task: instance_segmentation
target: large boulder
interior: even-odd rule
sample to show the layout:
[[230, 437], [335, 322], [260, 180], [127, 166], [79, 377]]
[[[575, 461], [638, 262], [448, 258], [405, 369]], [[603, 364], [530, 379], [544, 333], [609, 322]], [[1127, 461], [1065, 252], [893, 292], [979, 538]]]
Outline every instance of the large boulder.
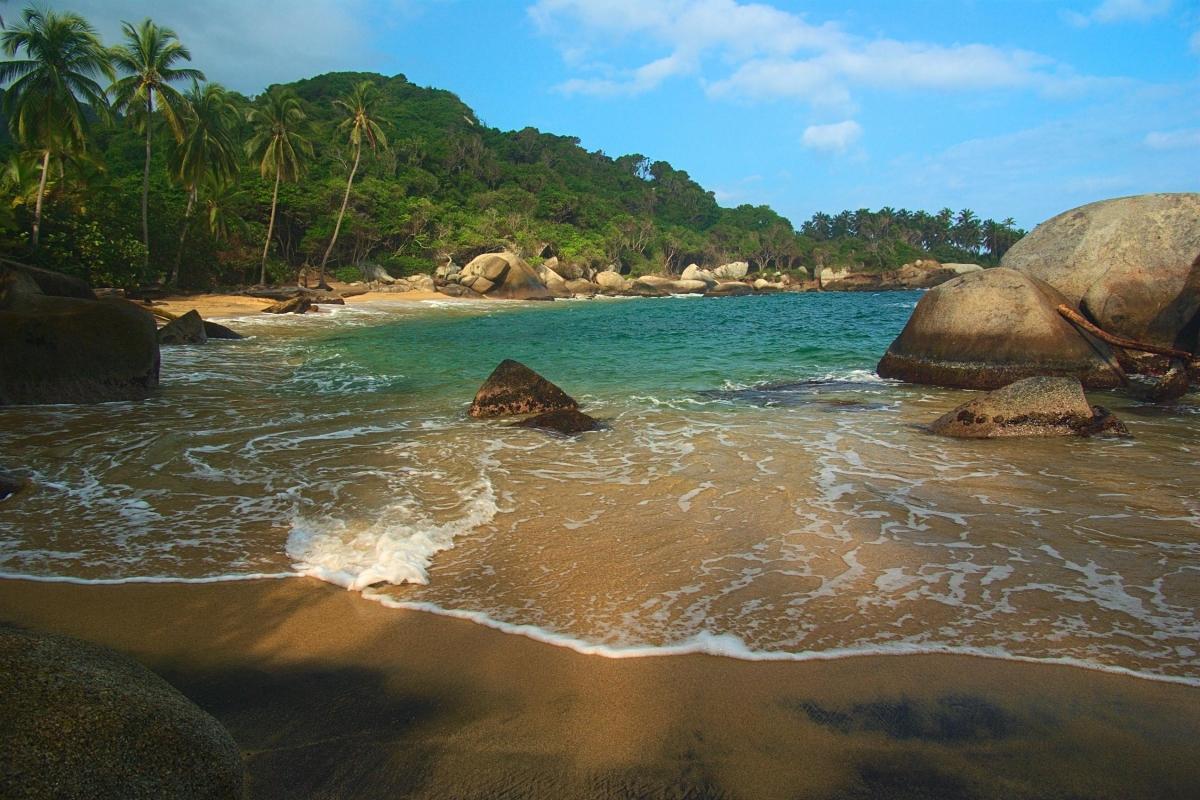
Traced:
[[98, 798], [127, 798], [131, 800], [240, 800], [243, 796], [243, 766], [239, 749], [227, 731], [216, 721], [156, 675], [134, 661], [109, 650], [68, 637], [36, 633], [0, 625], [0, 796], [8, 798], [79, 800]]
[[1041, 224], [1015, 244], [1004, 256], [1002, 265], [1048, 282], [1106, 331], [1120, 336], [1191, 350], [1196, 348], [1196, 321], [1200, 306], [1200, 193], [1141, 195], [1097, 202], [1065, 212]]
[[1026, 377], [1041, 375], [1074, 376], [1090, 388], [1110, 388], [1123, 384], [1124, 376], [1108, 347], [1072, 326], [1055, 310], [1066, 298], [1044, 282], [1015, 270], [999, 268], [965, 274], [926, 292], [899, 336], [891, 345], [876, 369], [881, 376], [915, 383], [992, 390]]
[[578, 403], [560, 388], [526, 366], [514, 360], [506, 359], [497, 366], [478, 391], [469, 410], [470, 417], [487, 418], [510, 415], [539, 414], [544, 412], [578, 410]]
[[302, 314], [314, 309], [314, 305], [313, 298], [308, 293], [300, 293], [271, 305], [263, 309], [263, 313], [278, 314]]
[[379, 265], [375, 264], [361, 265], [361, 270], [365, 279], [371, 283], [381, 283], [385, 285], [391, 285], [395, 283], [396, 279], [388, 273], [386, 269]]
[[234, 340], [240, 340], [245, 338], [245, 337], [223, 325], [209, 320], [203, 320], [204, 331], [207, 339]]
[[[16, 268], [0, 264], [0, 404], [83, 403], [143, 399], [157, 387], [159, 375], [159, 349], [153, 317], [124, 300], [99, 300], [82, 296], [81, 283], [66, 276], [48, 277], [47, 271]], [[71, 293], [66, 296], [45, 294], [43, 288]]]
[[[570, 297], [572, 293], [566, 286], [566, 280], [547, 264], [543, 263], [536, 268], [538, 276], [551, 294], [556, 297]], [[550, 260], [557, 264], [557, 259]]]
[[600, 288], [595, 282], [580, 278], [565, 280], [565, 288], [570, 292], [572, 296], [581, 297], [591, 297], [598, 293]]
[[491, 298], [521, 300], [552, 300], [553, 296], [531, 266], [516, 254], [508, 252], [482, 254], [471, 260], [463, 269], [459, 278], [461, 284]]
[[194, 309], [168, 322], [158, 332], [159, 345], [179, 345], [202, 344], [207, 342], [206, 326], [199, 313]]
[[732, 296], [740, 296], [754, 293], [753, 288], [748, 284], [738, 281], [723, 281], [718, 284], [707, 292], [707, 296], [715, 297]]
[[917, 289], [926, 288], [931, 288], [956, 277], [959, 273], [948, 265], [944, 265], [932, 260], [920, 259], [903, 265], [889, 275], [899, 288]]
[[594, 282], [602, 289], [613, 291], [623, 291], [628, 288], [629, 282], [621, 275], [617, 272], [612, 270], [606, 270], [596, 274]]
[[1077, 378], [1038, 376], [1020, 380], [963, 404], [939, 418], [929, 427], [933, 433], [959, 438], [1048, 437], [1052, 436], [1107, 434], [1128, 435], [1125, 426], [1105, 408], [1089, 405], [1080, 382]]
[[713, 272], [699, 267], [698, 265], [693, 263], [684, 269], [680, 277], [684, 281], [702, 281], [711, 286], [715, 286], [718, 281]]
[[739, 281], [745, 278], [749, 272], [749, 263], [742, 260], [721, 265], [712, 270], [714, 277], [720, 281]]

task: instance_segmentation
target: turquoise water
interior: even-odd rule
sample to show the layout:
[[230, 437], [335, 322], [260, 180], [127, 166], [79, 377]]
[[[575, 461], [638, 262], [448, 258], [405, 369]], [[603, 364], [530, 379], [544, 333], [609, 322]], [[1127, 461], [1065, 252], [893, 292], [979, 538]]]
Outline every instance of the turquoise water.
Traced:
[[[1134, 438], [969, 442], [932, 437], [923, 427], [971, 394], [883, 381], [872, 370], [919, 300], [918, 293], [826, 294], [603, 300], [548, 303], [389, 302], [296, 317], [248, 316], [227, 322], [251, 339], [163, 350], [163, 390], [146, 403], [0, 409], [0, 461], [33, 475], [39, 490], [0, 505], [0, 574], [79, 581], [235, 580], [258, 576], [320, 578], [389, 604], [453, 614], [589, 652], [623, 655], [704, 650], [757, 658], [804, 658], [867, 652], [963, 652], [1058, 661], [1200, 683], [1200, 506], [1194, 477], [1200, 464], [1200, 420], [1194, 396], [1169, 409], [1146, 406], [1117, 392], [1093, 396], [1127, 421]], [[504, 357], [523, 361], [563, 387], [609, 427], [570, 440], [465, 416], [476, 388]]]
[[335, 352], [364, 372], [384, 378], [378, 390], [457, 403], [469, 399], [492, 368], [504, 358], [520, 360], [575, 393], [613, 399], [631, 393], [685, 393], [762, 383], [796, 381], [873, 370], [880, 357], [907, 319], [920, 294], [909, 292], [883, 295], [836, 293], [707, 299], [696, 296], [650, 300], [608, 300], [517, 305], [484, 313], [431, 314], [427, 317], [334, 333], [312, 343], [320, 350]]

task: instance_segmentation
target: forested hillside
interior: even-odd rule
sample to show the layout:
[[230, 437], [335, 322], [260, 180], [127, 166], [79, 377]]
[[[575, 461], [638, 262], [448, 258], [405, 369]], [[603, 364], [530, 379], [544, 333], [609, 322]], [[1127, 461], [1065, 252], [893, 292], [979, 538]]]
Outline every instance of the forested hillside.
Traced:
[[[270, 89], [254, 99], [184, 79], [158, 89], [146, 138], [144, 100], [118, 102], [111, 111], [86, 105], [84, 135], [48, 135], [51, 124], [20, 126], [23, 100], [10, 89], [5, 104], [11, 135], [0, 147], [4, 165], [0, 247], [6, 254], [106, 284], [124, 286], [173, 280], [190, 289], [257, 282], [263, 269], [269, 282], [292, 281], [300, 269], [327, 261], [329, 270], [349, 279], [366, 263], [380, 264], [396, 274], [427, 272], [450, 257], [462, 263], [478, 253], [505, 247], [535, 258], [548, 244], [561, 259], [637, 273], [677, 272], [693, 261], [706, 265], [746, 259], [754, 268], [786, 270], [817, 265], [881, 271], [920, 257], [993, 263], [1021, 234], [1011, 222], [982, 221], [969, 211], [930, 214], [888, 209], [816, 215], [798, 229], [767, 206], [724, 208], [683, 170], [637, 153], [615, 157], [583, 149], [576, 138], [526, 129], [513, 132], [489, 128], [452, 92], [415, 86], [400, 74], [333, 73]], [[92, 76], [119, 101], [109, 81], [133, 74], [134, 67], [118, 62], [111, 74]], [[142, 183], [148, 147], [150, 152], [146, 243], [142, 223]], [[5, 35], [7, 56], [25, 56], [9, 30]], [[40, 194], [43, 198], [39, 242], [31, 240]], [[271, 113], [286, 117], [286, 138], [271, 126]], [[345, 210], [335, 243], [330, 247], [344, 201]], [[130, 25], [129, 40], [148, 32]], [[279, 177], [274, 224], [270, 218]]]

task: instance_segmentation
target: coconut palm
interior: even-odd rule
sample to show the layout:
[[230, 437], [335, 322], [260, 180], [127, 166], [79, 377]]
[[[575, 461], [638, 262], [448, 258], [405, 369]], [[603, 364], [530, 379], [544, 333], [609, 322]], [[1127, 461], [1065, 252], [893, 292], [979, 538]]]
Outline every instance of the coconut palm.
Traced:
[[127, 21], [122, 23], [126, 43], [111, 49], [113, 64], [127, 75], [115, 81], [110, 88], [117, 108], [129, 113], [145, 132], [145, 156], [141, 205], [145, 263], [148, 271], [150, 260], [150, 249], [148, 215], [149, 178], [152, 152], [153, 115], [156, 106], [178, 140], [184, 135], [181, 115], [186, 102], [182, 95], [168, 84], [181, 80], [204, 80], [204, 73], [195, 69], [174, 67], [178, 62], [191, 60], [191, 54], [172, 29], [158, 26], [151, 19], [145, 19], [136, 27]]
[[297, 97], [289, 91], [276, 90], [267, 94], [261, 103], [250, 111], [248, 119], [255, 131], [246, 145], [246, 153], [259, 167], [262, 178], [275, 177], [268, 228], [263, 250], [260, 284], [265, 284], [267, 258], [275, 221], [280, 181], [296, 181], [304, 170], [305, 158], [312, 155], [312, 146], [303, 134], [306, 123], [306, 116]]
[[[112, 75], [109, 56], [92, 27], [81, 16], [27, 7], [22, 14], [20, 23], [0, 35], [3, 50], [12, 60], [0, 63], [0, 84], [11, 83], [4, 95], [4, 108], [14, 137], [23, 145], [41, 155], [41, 167], [30, 244], [36, 248], [39, 240], [43, 205], [52, 157], [85, 146], [88, 126], [87, 106], [100, 115], [107, 109], [107, 97], [95, 77]], [[26, 58], [20, 60], [13, 58], [22, 50]]]
[[337, 131], [347, 135], [354, 152], [353, 162], [332, 237], [322, 259], [320, 267], [319, 288], [326, 288], [325, 273], [327, 263], [337, 240], [350, 195], [355, 175], [360, 162], [364, 142], [374, 151], [379, 147], [387, 148], [387, 140], [381, 127], [375, 118], [377, 104], [373, 85], [368, 81], [363, 81], [355, 86], [348, 97], [343, 100], [335, 100], [334, 103], [344, 114]]
[[202, 87], [195, 81], [185, 97], [186, 104], [180, 113], [183, 137], [171, 150], [169, 161], [172, 177], [180, 183], [188, 194], [177, 254], [168, 279], [168, 285], [174, 285], [177, 279], [184, 245], [201, 183], [211, 177], [218, 182], [231, 180], [236, 176], [238, 165], [233, 136], [238, 112], [228, 92], [218, 84], [211, 83]]

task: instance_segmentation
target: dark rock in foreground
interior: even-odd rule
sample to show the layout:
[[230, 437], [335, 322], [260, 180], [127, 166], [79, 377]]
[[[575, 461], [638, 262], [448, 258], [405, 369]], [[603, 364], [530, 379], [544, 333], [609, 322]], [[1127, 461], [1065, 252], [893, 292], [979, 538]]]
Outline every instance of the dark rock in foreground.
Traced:
[[[158, 385], [159, 353], [155, 322], [151, 316], [124, 300], [101, 300], [79, 296], [81, 283], [66, 276], [48, 277], [46, 271], [0, 265], [0, 404], [86, 403], [146, 398]], [[71, 292], [70, 296], [48, 295], [44, 290]]]
[[582, 433], [600, 429], [601, 425], [598, 420], [584, 413], [574, 409], [545, 412], [513, 424], [516, 426], [543, 430], [567, 436], [577, 435]]
[[243, 796], [243, 767], [239, 749], [225, 728], [156, 675], [125, 656], [79, 640], [0, 626], [0, 797], [56, 800], [126, 797], [131, 800], [240, 800]]
[[199, 313], [194, 309], [170, 321], [157, 332], [160, 345], [181, 345], [204, 344], [207, 340], [206, 326]]
[[940, 435], [962, 438], [1042, 437], [1102, 434], [1127, 435], [1128, 431], [1118, 419], [1105, 409], [1088, 403], [1079, 380], [1074, 378], [1038, 376], [1021, 380], [965, 403], [932, 423], [930, 430]]
[[571, 411], [579, 409], [577, 402], [558, 387], [524, 365], [511, 359], [506, 359], [499, 364], [478, 391], [469, 411], [470, 417], [485, 418], [510, 415], [537, 414], [550, 411]]
[[1057, 312], [1056, 307], [1066, 299], [1046, 283], [1014, 270], [999, 268], [966, 274], [926, 292], [899, 337], [891, 345], [876, 369], [881, 376], [914, 383], [976, 389], [995, 389], [1026, 377], [1049, 375], [1076, 377], [1090, 388], [1111, 388], [1124, 384], [1124, 375], [1107, 345], [1080, 332]]

